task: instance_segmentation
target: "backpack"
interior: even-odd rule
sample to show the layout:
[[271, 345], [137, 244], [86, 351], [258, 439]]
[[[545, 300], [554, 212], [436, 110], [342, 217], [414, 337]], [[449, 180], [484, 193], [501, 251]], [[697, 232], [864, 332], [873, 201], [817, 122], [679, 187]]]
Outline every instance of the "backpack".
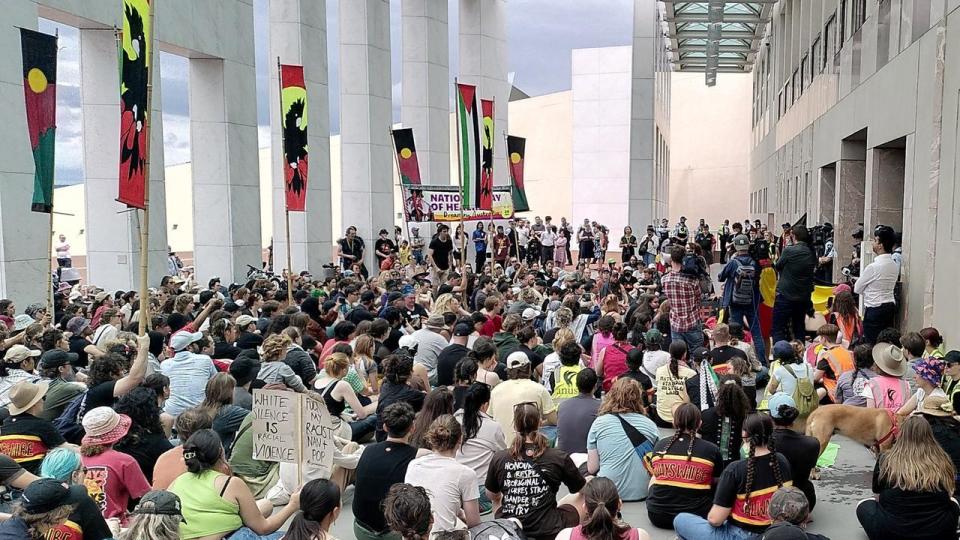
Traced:
[[85, 413], [87, 392], [83, 392], [72, 400], [58, 417], [52, 421], [54, 427], [66, 441], [72, 444], [80, 444], [81, 440], [85, 434], [85, 430], [80, 422]]
[[819, 399], [812, 380], [806, 377], [801, 378], [797, 376], [792, 367], [786, 363], [782, 365], [795, 379], [796, 383], [792, 396], [797, 406], [800, 418], [805, 418], [817, 408], [819, 404]]
[[515, 519], [501, 519], [503, 518], [481, 523], [469, 529], [469, 537], [478, 540], [524, 540], [527, 538], [519, 524]]
[[647, 455], [653, 452], [654, 444], [634, 426], [625, 420], [618, 413], [616, 416], [620, 422], [623, 429], [635, 451], [639, 458], [643, 461], [647, 459]]
[[732, 260], [738, 265], [734, 273], [734, 284], [731, 302], [736, 305], [753, 305], [754, 301], [754, 292], [757, 281], [756, 268], [751, 264], [745, 264], [736, 258]]

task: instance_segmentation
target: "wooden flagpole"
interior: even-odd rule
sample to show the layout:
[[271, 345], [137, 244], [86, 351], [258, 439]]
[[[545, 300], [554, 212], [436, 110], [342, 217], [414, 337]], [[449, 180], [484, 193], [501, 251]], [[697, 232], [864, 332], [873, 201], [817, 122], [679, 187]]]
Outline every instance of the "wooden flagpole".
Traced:
[[[463, 188], [463, 150], [461, 138], [461, 122], [464, 120], [460, 118], [458, 104], [456, 113], [457, 121], [456, 126], [458, 154], [458, 180], [460, 199], [460, 225], [461, 233], [465, 233], [464, 220], [465, 202]], [[467, 301], [466, 294], [466, 277], [463, 276], [461, 282], [462, 302], [465, 306]], [[465, 246], [461, 246], [460, 271], [463, 273], [465, 262], [466, 251]], [[454, 90], [457, 97], [458, 101], [462, 99], [459, 89], [458, 78], [455, 78], [455, 86]], [[457, 241], [455, 232], [452, 239], [454, 245]]]
[[[47, 251], [48, 257], [47, 288], [46, 292], [47, 306], [47, 314], [52, 322], [54, 319], [54, 307], [53, 274], [53, 245], [54, 223], [54, 216], [53, 207], [54, 203], [52, 189], [51, 194], [49, 218], [49, 226], [48, 247]], [[59, 36], [59, 29], [55, 30], [55, 38], [58, 44]]]
[[285, 226], [287, 261], [287, 295], [288, 305], [293, 305], [293, 282], [292, 251], [290, 227], [290, 212], [289, 207], [286, 201], [285, 158], [284, 154], [285, 148], [285, 138], [283, 126], [284, 118], [282, 92], [283, 92], [282, 77], [282, 71], [280, 57], [277, 57], [279, 100], [279, 104], [281, 144], [280, 148], [281, 158], [281, 178], [283, 179], [284, 191], [285, 219]]
[[139, 291], [140, 305], [138, 331], [139, 335], [143, 335], [148, 331], [150, 322], [149, 313], [148, 268], [149, 262], [149, 209], [150, 187], [150, 154], [151, 138], [150, 125], [152, 102], [154, 62], [155, 58], [154, 21], [154, 3], [158, 0], [148, 1], [149, 41], [148, 45], [149, 59], [147, 78], [146, 103], [143, 129], [147, 136], [145, 137], [146, 155], [144, 166], [144, 199], [143, 218], [140, 224], [140, 284]]

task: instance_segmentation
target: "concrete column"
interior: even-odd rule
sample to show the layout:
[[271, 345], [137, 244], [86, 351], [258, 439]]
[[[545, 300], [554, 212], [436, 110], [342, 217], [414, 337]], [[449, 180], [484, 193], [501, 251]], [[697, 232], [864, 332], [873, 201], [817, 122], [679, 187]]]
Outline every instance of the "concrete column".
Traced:
[[274, 266], [276, 271], [286, 267], [287, 254], [285, 214], [285, 190], [282, 169], [283, 164], [278, 75], [276, 65], [278, 56], [284, 64], [303, 64], [308, 100], [308, 129], [309, 163], [306, 211], [290, 213], [292, 263], [295, 271], [306, 269], [317, 275], [321, 272], [321, 265], [331, 260], [331, 217], [329, 100], [326, 25], [326, 0], [271, 0], [269, 4], [270, 30], [270, 53], [268, 70], [270, 77], [271, 154]]
[[389, 131], [392, 125], [390, 35], [390, 21], [389, 0], [354, 0], [340, 3], [340, 79], [342, 191], [342, 219], [344, 228], [354, 225], [365, 242], [365, 260], [368, 270], [375, 274], [374, 242], [381, 227], [392, 231], [394, 208], [394, 196], [393, 147]]
[[[837, 164], [836, 196], [834, 222], [836, 231], [835, 236], [835, 245], [839, 259], [839, 264], [834, 264], [834, 281], [840, 280], [842, 268], [846, 265], [853, 250], [855, 243], [851, 236], [852, 231], [856, 228], [859, 223], [864, 221], [864, 196], [866, 172], [865, 168], [866, 162], [861, 160], [840, 160]], [[868, 255], [861, 250], [862, 257]]]
[[448, 0], [402, 0], [402, 99], [401, 118], [404, 126], [413, 128], [421, 174], [425, 184], [447, 184], [457, 179], [450, 177], [450, 96], [448, 13]]
[[[506, 22], [507, 12], [507, 0], [460, 0], [459, 23], [460, 27], [459, 76], [460, 82], [477, 85], [480, 99], [494, 99], [495, 126], [494, 167], [494, 185], [509, 185], [509, 173], [507, 167], [504, 132], [508, 132], [508, 104], [512, 87], [508, 79], [508, 51]], [[452, 178], [451, 183], [456, 184], [458, 179]]]
[[828, 222], [833, 223], [835, 211], [834, 211], [836, 199], [836, 166], [824, 167], [820, 169], [820, 178], [818, 184], [818, 192], [817, 223], [824, 223]]
[[0, 296], [15, 299], [19, 307], [34, 302], [45, 302], [46, 276], [50, 269], [51, 253], [47, 252], [47, 236], [50, 230], [48, 214], [30, 212], [34, 181], [34, 166], [26, 124], [24, 104], [23, 76], [20, 53], [20, 32], [16, 26], [37, 29], [37, 11], [34, 2], [14, 2], [4, 4], [4, 23], [0, 28], [0, 74], [0, 122], [4, 126], [0, 133], [0, 205]]
[[655, 107], [656, 99], [656, 49], [660, 42], [660, 34], [657, 25], [657, 2], [653, 0], [635, 0], [632, 51], [632, 82], [630, 132], [630, 159], [628, 221], [636, 230], [644, 230], [646, 225], [651, 224], [659, 212], [658, 200], [661, 190], [654, 190], [655, 155], [656, 149]]
[[897, 231], [901, 233], [903, 226], [905, 156], [905, 149], [901, 148], [884, 149], [880, 148], [874, 148], [867, 151], [866, 176], [866, 185], [864, 203], [864, 222], [866, 230], [871, 230], [878, 225], [887, 225], [892, 227]]
[[[258, 149], [256, 111], [250, 104], [256, 101], [255, 67], [225, 59], [190, 59], [190, 108], [192, 177], [193, 185], [194, 263], [197, 277], [202, 282], [212, 275], [232, 282], [241, 281], [249, 264], [259, 268], [261, 259]], [[252, 38], [252, 28], [248, 35]]]

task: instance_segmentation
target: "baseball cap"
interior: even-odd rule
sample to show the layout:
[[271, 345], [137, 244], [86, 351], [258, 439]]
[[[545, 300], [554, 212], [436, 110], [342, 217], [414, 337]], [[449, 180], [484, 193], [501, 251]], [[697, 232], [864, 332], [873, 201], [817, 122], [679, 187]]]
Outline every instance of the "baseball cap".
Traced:
[[41, 351], [29, 348], [21, 344], [17, 344], [10, 347], [5, 353], [3, 358], [4, 362], [10, 364], [23, 362], [25, 360], [31, 357], [35, 357], [40, 356]]
[[506, 364], [508, 369], [513, 369], [522, 367], [530, 364], [527, 354], [522, 351], [516, 351], [508, 355]]
[[473, 328], [470, 323], [464, 322], [458, 322], [455, 326], [453, 336], [463, 337], [471, 335], [473, 331]]
[[960, 363], [960, 351], [955, 350], [951, 350], [945, 354], [942, 360], [947, 365]]
[[655, 343], [660, 343], [664, 337], [658, 328], [650, 328], [644, 335], [644, 340], [646, 344]]
[[257, 319], [249, 315], [244, 314], [237, 317], [236, 322], [238, 328], [243, 329], [249, 325], [249, 324], [257, 322]]
[[23, 507], [26, 512], [30, 514], [39, 514], [49, 512], [66, 503], [70, 492], [69, 488], [66, 484], [59, 480], [51, 478], [40, 478], [29, 484], [24, 490], [22, 494]]
[[793, 359], [795, 356], [795, 352], [792, 345], [789, 342], [781, 340], [776, 343], [773, 348], [773, 356], [775, 360]]
[[[241, 353], [231, 364], [229, 368], [229, 374], [234, 377], [237, 386], [243, 386], [255, 378], [259, 371], [260, 366], [255, 357]], [[253, 355], [256, 351], [251, 349]]]
[[531, 308], [525, 308], [522, 313], [522, 319], [529, 322], [535, 319], [540, 316], [541, 312], [535, 309]]
[[79, 356], [78, 354], [64, 351], [60, 349], [52, 349], [42, 353], [40, 360], [40, 366], [43, 368], [56, 368], [68, 364], [73, 364], [78, 360]]
[[183, 330], [181, 330], [172, 335], [170, 339], [170, 344], [174, 351], [181, 351], [191, 344], [203, 338], [203, 332], [197, 332], [193, 333]]
[[784, 392], [777, 392], [768, 399], [768, 404], [770, 416], [775, 419], [781, 418], [779, 411], [780, 407], [785, 405], [793, 408], [797, 407], [796, 403], [792, 396]]
[[733, 240], [733, 245], [737, 251], [749, 251], [750, 242], [749, 238], [745, 235], [737, 235]]
[[185, 524], [182, 514], [181, 502], [178, 496], [172, 492], [161, 490], [152, 490], [145, 494], [135, 508], [132, 513], [139, 515], [159, 515], [178, 516]]

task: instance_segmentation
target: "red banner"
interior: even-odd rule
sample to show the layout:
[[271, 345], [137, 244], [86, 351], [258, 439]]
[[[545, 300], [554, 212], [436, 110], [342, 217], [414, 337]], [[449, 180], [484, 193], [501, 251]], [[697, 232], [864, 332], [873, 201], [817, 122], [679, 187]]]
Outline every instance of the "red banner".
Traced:
[[290, 65], [280, 65], [281, 104], [286, 210], [301, 212], [305, 210], [308, 177], [307, 98], [302, 66]]
[[151, 67], [152, 38], [150, 34], [152, 27], [150, 23], [151, 9], [149, 0], [123, 0], [123, 29], [121, 47], [121, 113], [119, 190], [118, 201], [130, 207], [145, 209], [146, 171], [149, 149], [148, 116], [148, 74]]
[[417, 185], [421, 184], [421, 179], [412, 128], [401, 128], [392, 131], [396, 151], [398, 159], [398, 166], [402, 185]]

